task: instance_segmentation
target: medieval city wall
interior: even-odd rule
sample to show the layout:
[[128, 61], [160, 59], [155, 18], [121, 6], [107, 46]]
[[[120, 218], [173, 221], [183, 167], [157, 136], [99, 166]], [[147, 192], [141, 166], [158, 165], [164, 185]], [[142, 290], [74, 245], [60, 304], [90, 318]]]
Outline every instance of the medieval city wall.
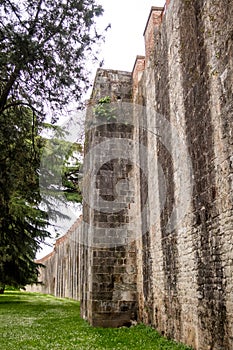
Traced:
[[[77, 231], [79, 245], [73, 247], [66, 239], [55, 247], [55, 252], [40, 261], [48, 267], [40, 273], [45, 284], [40, 287], [42, 292], [81, 299], [81, 315], [94, 326], [114, 327], [128, 325], [134, 320], [152, 325], [166, 336], [185, 343], [198, 350], [231, 350], [233, 346], [233, 164], [233, 21], [233, 1], [185, 0], [168, 0], [164, 9], [153, 7], [149, 16], [144, 34], [145, 42], [145, 57], [138, 55], [132, 72], [98, 69], [87, 115], [85, 150], [83, 220], [81, 229]], [[111, 98], [111, 107], [104, 121], [95, 106], [105, 97]], [[116, 211], [117, 204], [121, 210]]]
[[[127, 295], [121, 292], [129, 290], [124, 277], [120, 285], [113, 281], [107, 285], [102, 281], [114, 275], [118, 261], [109, 257], [115, 257], [116, 247], [103, 257], [100, 249], [94, 253], [103, 260], [97, 263], [91, 252], [91, 273], [88, 286], [95, 289], [95, 294], [89, 294], [89, 321], [96, 325], [121, 325], [134, 315], [137, 307], [137, 320], [152, 325], [165, 335], [188, 344], [199, 350], [214, 349], [231, 349], [233, 345], [232, 242], [232, 92], [232, 1], [184, 1], [174, 0], [167, 3], [166, 9], [152, 8], [144, 34], [146, 55], [137, 57], [132, 75], [132, 102], [143, 106], [146, 116], [142, 124], [136, 111], [134, 118], [134, 127], [129, 135], [123, 134], [119, 137], [132, 139], [135, 145], [134, 151], [146, 175], [147, 179], [131, 168], [131, 175], [134, 180], [135, 201], [141, 211], [141, 227], [137, 227], [134, 244], [124, 246], [125, 252], [130, 250], [134, 260], [124, 260], [122, 276], [129, 270], [133, 271], [137, 289], [135, 304], [132, 299], [135, 294]], [[93, 92], [99, 91], [96, 99], [107, 95], [125, 100], [121, 93], [121, 72], [98, 70]], [[103, 141], [102, 137], [116, 137], [102, 132], [91, 137], [90, 147]], [[111, 215], [104, 217], [98, 214], [92, 222], [94, 227], [110, 221]], [[94, 285], [92, 280], [95, 276], [96, 264], [100, 280]], [[128, 211], [129, 223], [134, 221], [133, 212]], [[112, 182], [107, 172], [104, 180]], [[113, 295], [118, 295], [118, 306]], [[119, 308], [125, 299], [125, 308]], [[135, 261], [136, 270], [130, 269]]]
[[27, 291], [47, 294], [51, 294], [57, 297], [65, 297], [80, 300], [80, 279], [82, 275], [80, 260], [82, 254], [80, 251], [81, 247], [80, 242], [80, 238], [82, 230], [82, 217], [80, 217], [71, 227], [64, 236], [56, 240], [53, 251], [36, 262], [45, 266], [39, 269], [40, 272], [38, 281], [42, 283], [35, 285], [27, 286]]
[[[232, 99], [233, 69], [232, 19], [233, 1], [186, 1], [172, 0], [169, 5], [160, 25], [151, 14], [145, 33], [146, 54], [145, 68], [134, 94], [134, 100], [144, 104], [147, 110], [147, 129], [152, 130], [154, 126], [158, 136], [156, 141], [147, 135], [147, 144], [149, 149], [154, 149], [155, 163], [162, 165], [166, 186], [166, 196], [164, 204], [164, 192], [160, 193], [162, 188], [161, 177], [155, 176], [155, 165], [148, 163], [148, 212], [149, 230], [144, 233], [139, 244], [138, 257], [140, 276], [138, 285], [139, 319], [154, 326], [167, 336], [191, 345], [196, 349], [232, 349], [233, 345], [232, 242], [233, 224], [232, 189], [232, 151], [233, 103]], [[184, 147], [180, 150], [177, 140], [177, 131], [181, 134]], [[168, 139], [164, 133], [164, 117], [172, 127], [167, 129]], [[190, 195], [191, 200], [188, 208], [183, 205]], [[154, 26], [154, 37], [149, 34], [151, 26]], [[169, 222], [172, 216], [172, 227], [169, 231]], [[189, 165], [180, 171], [183, 163]], [[182, 151], [187, 146], [187, 154]], [[186, 215], [180, 216], [183, 209]], [[191, 181], [185, 184], [189, 176]], [[160, 219], [156, 214], [157, 210], [160, 214]], [[187, 196], [182, 197], [182, 190]]]

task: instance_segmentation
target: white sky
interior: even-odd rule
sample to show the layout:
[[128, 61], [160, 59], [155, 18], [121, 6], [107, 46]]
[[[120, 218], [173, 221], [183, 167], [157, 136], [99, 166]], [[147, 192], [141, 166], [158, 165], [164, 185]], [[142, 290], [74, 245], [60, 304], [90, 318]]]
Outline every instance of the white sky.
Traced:
[[165, 3], [165, 0], [119, 0], [115, 1], [111, 0], [98, 0], [98, 3], [102, 5], [105, 11], [102, 17], [100, 18], [100, 22], [106, 27], [108, 23], [111, 23], [111, 27], [106, 34], [106, 41], [102, 45], [102, 50], [100, 56], [104, 58], [104, 64], [102, 68], [132, 71], [135, 60], [137, 55], [144, 55], [145, 52], [144, 47], [144, 41], [143, 34], [152, 5], [153, 6], [159, 6], [163, 7]]
[[[105, 11], [103, 15], [98, 20], [98, 26], [101, 28], [105, 28], [110, 22], [111, 26], [105, 36], [106, 40], [101, 46], [100, 59], [104, 59], [104, 63], [103, 68], [127, 71], [131, 72], [137, 55], [144, 55], [145, 51], [143, 34], [152, 5], [153, 6], [164, 6], [166, 0], [119, 0], [115, 1], [109, 0], [97, 0], [98, 3], [102, 5]], [[44, 246], [37, 254], [37, 259], [41, 258], [50, 252], [54, 248], [46, 246]], [[68, 229], [69, 223], [64, 223], [62, 234]], [[72, 211], [68, 210], [69, 214], [72, 214]], [[95, 72], [93, 72], [93, 81], [94, 79]], [[69, 222], [71, 227], [73, 222]], [[76, 219], [72, 216], [73, 221]]]

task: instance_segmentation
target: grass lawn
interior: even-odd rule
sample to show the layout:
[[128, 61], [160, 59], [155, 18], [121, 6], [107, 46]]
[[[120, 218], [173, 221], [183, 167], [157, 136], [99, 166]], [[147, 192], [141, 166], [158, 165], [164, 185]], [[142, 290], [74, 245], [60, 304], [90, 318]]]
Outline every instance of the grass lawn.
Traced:
[[68, 299], [59, 299], [52, 296], [33, 293], [19, 292], [12, 292], [6, 291], [4, 295], [0, 295], [0, 349], [3, 350], [63, 350], [97, 350], [101, 349], [122, 350], [146, 350], [150, 349], [157, 350], [188, 350], [189, 348], [185, 346], [177, 344], [160, 337], [158, 333], [149, 327], [143, 325], [127, 328], [110, 329], [94, 328], [90, 326], [83, 320], [79, 317], [79, 303]]

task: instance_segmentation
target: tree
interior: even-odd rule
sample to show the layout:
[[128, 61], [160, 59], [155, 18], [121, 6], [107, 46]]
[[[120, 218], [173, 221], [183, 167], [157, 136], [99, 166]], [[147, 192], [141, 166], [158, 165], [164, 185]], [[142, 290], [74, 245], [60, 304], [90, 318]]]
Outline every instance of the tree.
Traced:
[[63, 192], [67, 200], [78, 203], [82, 203], [82, 197], [80, 185], [80, 173], [82, 165], [82, 153], [83, 151], [81, 143], [72, 143], [69, 149], [69, 151], [66, 155], [66, 157], [62, 171], [62, 178]]
[[28, 283], [36, 281], [38, 272], [38, 266], [34, 261], [37, 250], [40, 244], [49, 234], [47, 231], [47, 214], [39, 208], [40, 201], [38, 168], [40, 163], [40, 156], [43, 145], [43, 139], [38, 134], [37, 126], [30, 109], [19, 106], [8, 110], [0, 114], [0, 146], [1, 150], [0, 159], [0, 204], [1, 208], [0, 215], [0, 288], [3, 293], [5, 284], [16, 286], [23, 286]]
[[89, 82], [85, 64], [88, 57], [97, 60], [93, 50], [94, 46], [102, 37], [95, 29], [95, 19], [102, 14], [103, 9], [92, 0], [25, 0], [19, 1], [15, 0], [0, 0], [1, 11], [0, 26], [0, 73], [1, 77], [0, 94], [0, 113], [13, 106], [25, 104], [44, 117], [46, 104], [50, 106], [56, 115], [57, 110], [61, 110], [73, 100], [80, 101], [83, 92], [88, 86]]
[[52, 138], [44, 139], [45, 145], [43, 149], [43, 153], [40, 166], [40, 189], [43, 199], [43, 203], [50, 218], [54, 221], [59, 218], [62, 219], [71, 219], [63, 213], [63, 207], [69, 202], [82, 203], [82, 196], [80, 186], [80, 171], [82, 166], [83, 148], [81, 144], [77, 142], [71, 142], [65, 139], [64, 138], [64, 131], [59, 127], [55, 126], [55, 132]]
[[[4, 285], [21, 286], [37, 281], [39, 265], [34, 262], [37, 250], [45, 238], [49, 237], [48, 226], [48, 217], [51, 213], [51, 206], [47, 206], [44, 212], [40, 207], [41, 199], [38, 168], [42, 169], [41, 160], [42, 155], [51, 166], [47, 171], [51, 174], [51, 180], [46, 172], [45, 177], [47, 181], [46, 185], [52, 186], [51, 193], [52, 198], [58, 198], [62, 196], [66, 200], [80, 203], [82, 199], [78, 180], [82, 154], [82, 146], [78, 143], [70, 143], [57, 138], [51, 140], [43, 138], [38, 133], [38, 125], [29, 108], [17, 107], [6, 111], [0, 115], [0, 145], [1, 149], [0, 162], [1, 173], [0, 182], [0, 204], [2, 209], [0, 213], [0, 293], [4, 291]], [[54, 217], [63, 215], [58, 209], [52, 209]], [[49, 190], [45, 187], [45, 192], [48, 198]], [[54, 143], [58, 147], [54, 153]], [[54, 179], [59, 181], [54, 183]]]
[[47, 213], [40, 209], [39, 172], [41, 156], [44, 141], [39, 135], [47, 112], [52, 109], [53, 115], [52, 121], [56, 120], [58, 112], [63, 110], [72, 101], [80, 101], [82, 94], [88, 86], [89, 82], [85, 64], [87, 57], [97, 60], [92, 47], [103, 37], [95, 30], [95, 20], [103, 11], [102, 7], [97, 5], [94, 0], [21, 0], [0, 0], [0, 145], [1, 149], [0, 160], [0, 288], [3, 292], [5, 284], [18, 285], [23, 286], [27, 283], [35, 281], [38, 273], [38, 266], [34, 261], [36, 252], [40, 244], [49, 234], [47, 230]]

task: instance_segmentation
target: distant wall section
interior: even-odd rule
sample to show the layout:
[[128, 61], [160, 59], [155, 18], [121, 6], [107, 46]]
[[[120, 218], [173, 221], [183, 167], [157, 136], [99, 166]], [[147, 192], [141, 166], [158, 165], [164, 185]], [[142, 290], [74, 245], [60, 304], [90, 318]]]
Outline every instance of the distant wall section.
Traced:
[[80, 238], [82, 227], [82, 218], [79, 218], [67, 232], [66, 234], [57, 240], [54, 246], [54, 250], [49, 254], [36, 262], [42, 264], [45, 266], [40, 268], [40, 273], [38, 281], [43, 283], [37, 285], [27, 286], [27, 291], [44, 293], [47, 294], [51, 294], [58, 297], [65, 297], [80, 300], [80, 285], [79, 276], [81, 276], [80, 265]]

